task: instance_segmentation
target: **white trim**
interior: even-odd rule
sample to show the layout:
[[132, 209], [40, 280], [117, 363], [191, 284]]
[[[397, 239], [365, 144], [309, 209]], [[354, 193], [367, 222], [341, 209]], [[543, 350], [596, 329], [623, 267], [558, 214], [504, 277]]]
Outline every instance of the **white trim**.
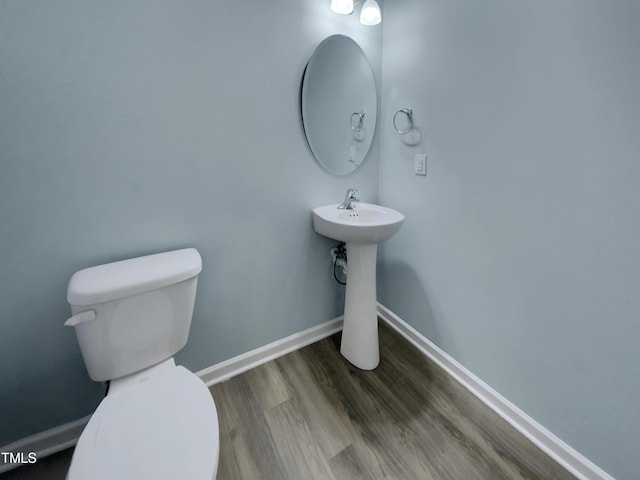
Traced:
[[[7, 445], [0, 447], [0, 451], [5, 452], [35, 452], [39, 459], [66, 449], [75, 445], [82, 431], [88, 422], [91, 416], [90, 415], [85, 417], [21, 439]], [[0, 463], [0, 473], [12, 470], [22, 464], [10, 464]]]
[[[327, 337], [342, 330], [343, 316], [334, 319], [294, 334], [272, 343], [204, 369], [195, 374], [209, 387], [279, 357]], [[38, 459], [58, 452], [75, 445], [79, 437], [91, 416], [85, 417], [21, 439], [10, 444], [0, 447], [0, 452], [36, 452]], [[21, 465], [0, 463], [0, 473], [8, 471]]]
[[342, 330], [343, 315], [334, 319], [284, 338], [204, 369], [196, 373], [209, 387], [215, 384], [220, 383], [253, 368], [334, 334]]
[[462, 385], [543, 451], [580, 480], [614, 480], [614, 478], [586, 458], [522, 411], [463, 366], [382, 304], [378, 303], [378, 313], [380, 317], [384, 321], [454, 378]]

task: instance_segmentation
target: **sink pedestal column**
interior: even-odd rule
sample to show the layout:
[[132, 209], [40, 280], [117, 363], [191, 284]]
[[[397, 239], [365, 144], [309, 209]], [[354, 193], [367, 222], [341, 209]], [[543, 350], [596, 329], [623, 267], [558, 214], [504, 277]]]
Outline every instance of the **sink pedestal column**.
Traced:
[[376, 294], [376, 266], [377, 244], [370, 244], [366, 245], [347, 243], [347, 282], [346, 289], [344, 319], [340, 353], [356, 367], [365, 370], [373, 370], [379, 363], [378, 326]]

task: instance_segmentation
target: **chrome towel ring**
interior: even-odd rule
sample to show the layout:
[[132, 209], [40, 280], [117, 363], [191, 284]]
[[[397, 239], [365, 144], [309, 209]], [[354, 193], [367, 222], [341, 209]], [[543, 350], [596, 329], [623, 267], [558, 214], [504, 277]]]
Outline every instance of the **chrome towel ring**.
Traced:
[[[350, 123], [351, 129], [355, 132], [359, 132], [362, 130], [364, 123], [364, 119], [365, 113], [362, 111], [358, 112], [353, 112], [350, 118]], [[356, 122], [354, 125], [354, 115], [356, 118]]]
[[[397, 111], [394, 115], [393, 120], [393, 124], [396, 131], [400, 134], [405, 134], [410, 132], [414, 127], [413, 114], [412, 109], [407, 107]], [[405, 129], [399, 128], [397, 123], [398, 119], [397, 118], [399, 114], [403, 114], [406, 118], [406, 122], [409, 127]]]

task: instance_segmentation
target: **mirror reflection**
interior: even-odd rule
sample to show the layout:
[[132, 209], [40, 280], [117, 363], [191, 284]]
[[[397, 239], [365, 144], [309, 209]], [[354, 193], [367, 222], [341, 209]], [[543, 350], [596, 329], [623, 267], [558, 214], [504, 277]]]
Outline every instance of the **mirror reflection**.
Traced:
[[364, 160], [370, 148], [375, 130], [377, 115], [377, 98], [373, 73], [367, 58], [357, 43], [350, 38], [342, 35], [334, 35], [324, 40], [317, 48], [307, 64], [302, 82], [301, 105], [302, 120], [307, 141], [314, 156], [321, 166], [335, 175], [345, 175], [355, 170]]

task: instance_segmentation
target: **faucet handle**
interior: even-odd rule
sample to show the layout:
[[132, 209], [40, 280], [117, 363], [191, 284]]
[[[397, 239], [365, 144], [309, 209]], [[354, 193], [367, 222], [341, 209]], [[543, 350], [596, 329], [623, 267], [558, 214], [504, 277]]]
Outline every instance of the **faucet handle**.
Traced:
[[344, 197], [348, 199], [359, 200], [358, 193], [359, 195], [359, 189], [350, 188], [347, 190], [346, 197]]

